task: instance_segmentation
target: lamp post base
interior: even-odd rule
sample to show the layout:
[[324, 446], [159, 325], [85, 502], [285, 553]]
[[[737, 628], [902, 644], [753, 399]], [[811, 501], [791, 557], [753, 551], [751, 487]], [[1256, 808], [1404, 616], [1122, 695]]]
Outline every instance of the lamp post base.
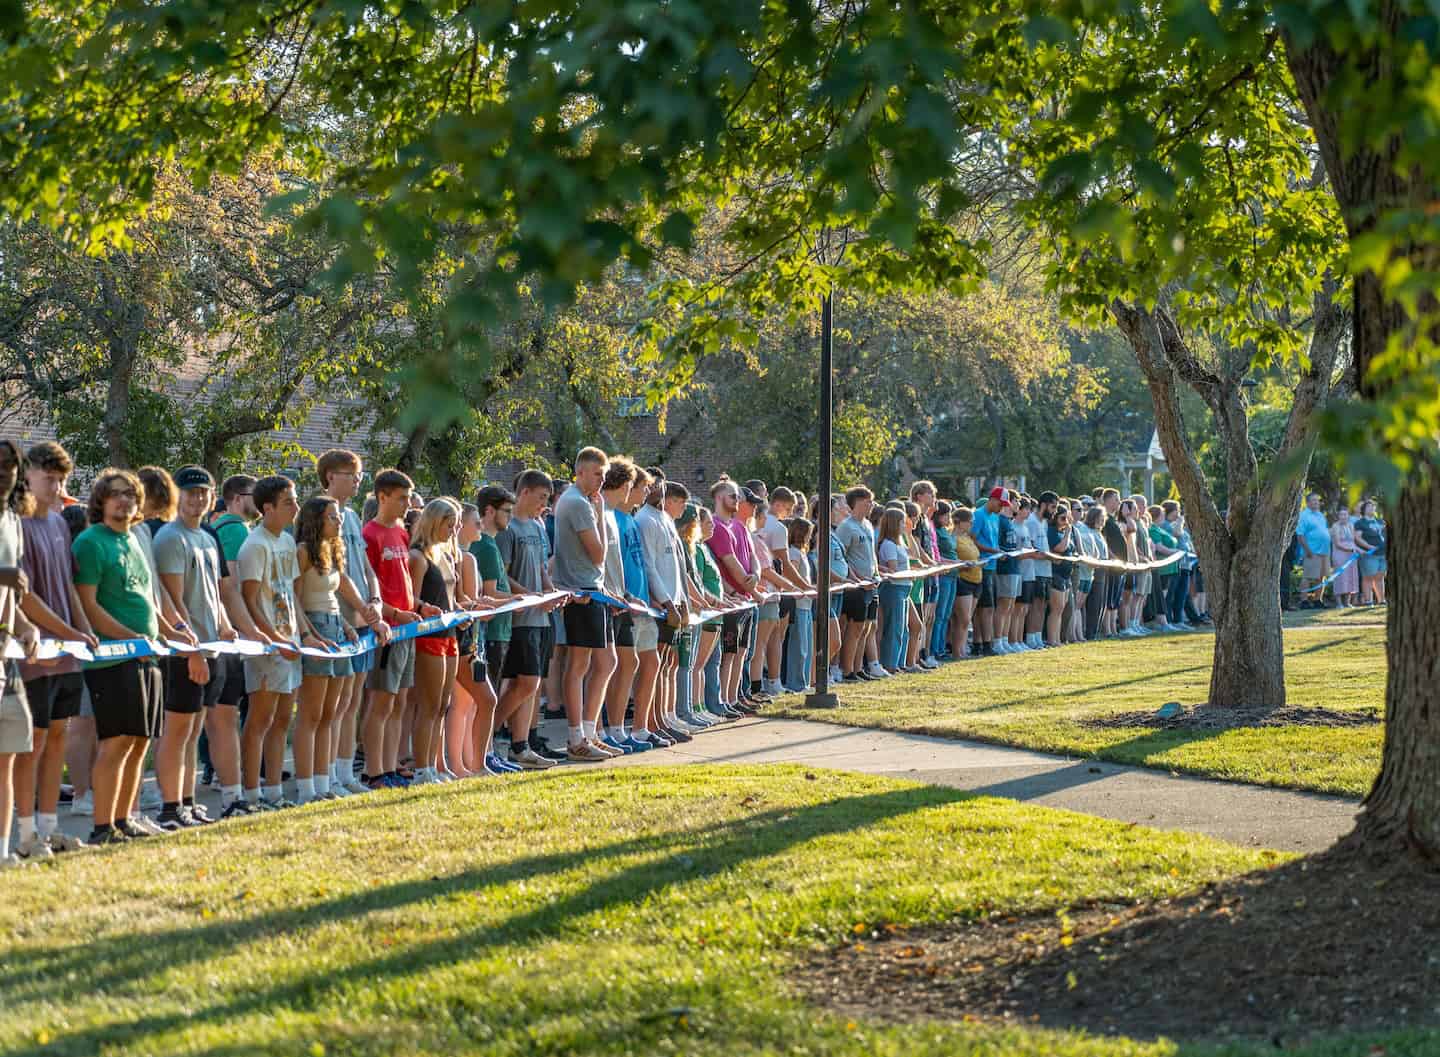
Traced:
[[808, 708], [815, 708], [834, 709], [839, 707], [838, 697], [833, 693], [817, 693], [806, 695], [804, 705]]

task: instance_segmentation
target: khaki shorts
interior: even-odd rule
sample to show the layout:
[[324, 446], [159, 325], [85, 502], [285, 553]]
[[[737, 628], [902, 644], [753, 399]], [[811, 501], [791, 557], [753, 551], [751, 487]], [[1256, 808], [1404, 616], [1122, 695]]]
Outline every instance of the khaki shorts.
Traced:
[[1329, 555], [1314, 555], [1303, 559], [1303, 568], [1305, 580], [1319, 580], [1329, 573]]
[[301, 684], [302, 670], [300, 658], [288, 659], [277, 654], [258, 657], [248, 657], [244, 659], [246, 689], [247, 693], [270, 692], [282, 694], [293, 693]]
[[0, 754], [16, 754], [32, 752], [33, 747], [33, 721], [23, 683], [19, 677], [18, 667], [12, 662], [0, 661], [4, 668], [0, 672], [0, 728]]

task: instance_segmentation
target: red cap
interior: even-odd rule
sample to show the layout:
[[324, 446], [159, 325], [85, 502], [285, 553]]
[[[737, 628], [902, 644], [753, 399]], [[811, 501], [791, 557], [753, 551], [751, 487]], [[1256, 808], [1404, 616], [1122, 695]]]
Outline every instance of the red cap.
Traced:
[[998, 486], [993, 488], [989, 495], [989, 499], [999, 500], [1003, 501], [1007, 499], [1007, 489], [1002, 486]]

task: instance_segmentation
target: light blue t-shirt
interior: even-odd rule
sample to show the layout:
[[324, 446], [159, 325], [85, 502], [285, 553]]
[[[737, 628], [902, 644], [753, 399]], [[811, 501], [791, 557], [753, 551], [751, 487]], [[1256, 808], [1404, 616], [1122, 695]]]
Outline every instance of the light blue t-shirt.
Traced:
[[846, 578], [850, 572], [846, 559], [845, 547], [832, 529], [829, 539], [830, 570], [832, 578]]
[[1324, 514], [1307, 508], [1301, 512], [1297, 524], [1296, 535], [1303, 539], [1310, 551], [1316, 555], [1329, 555], [1331, 546], [1329, 528]]
[[845, 559], [849, 567], [858, 576], [865, 578], [873, 576], [876, 570], [875, 557], [874, 532], [872, 527], [868, 522], [858, 520], [852, 516], [845, 519], [834, 531], [844, 550]]

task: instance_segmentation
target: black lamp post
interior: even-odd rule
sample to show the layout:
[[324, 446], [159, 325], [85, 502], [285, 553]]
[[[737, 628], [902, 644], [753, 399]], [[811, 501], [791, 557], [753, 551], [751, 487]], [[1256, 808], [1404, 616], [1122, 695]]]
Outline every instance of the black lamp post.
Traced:
[[815, 691], [806, 697], [805, 706], [815, 708], [838, 708], [838, 698], [829, 688], [830, 637], [829, 632], [831, 496], [833, 490], [832, 471], [832, 371], [833, 295], [827, 291], [822, 302], [821, 341], [819, 377], [819, 427], [820, 455], [817, 515], [818, 540], [816, 545], [817, 595], [815, 606]]

